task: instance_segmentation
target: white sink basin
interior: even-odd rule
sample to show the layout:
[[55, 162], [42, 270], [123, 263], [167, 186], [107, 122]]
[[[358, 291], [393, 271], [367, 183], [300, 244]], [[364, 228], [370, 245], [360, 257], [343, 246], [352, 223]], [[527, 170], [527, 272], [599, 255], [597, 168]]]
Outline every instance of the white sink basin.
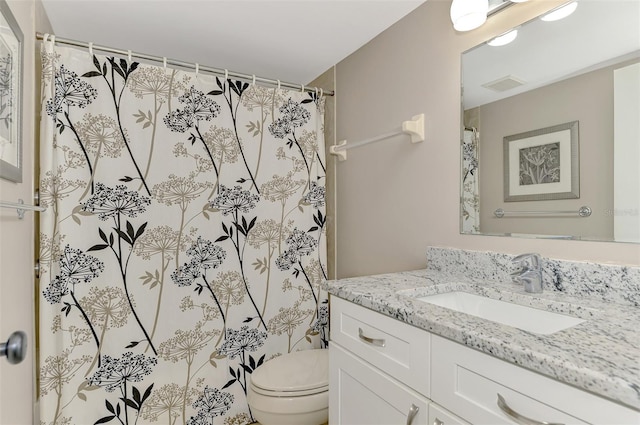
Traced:
[[548, 335], [574, 326], [583, 322], [585, 320], [566, 315], [547, 311], [464, 292], [457, 291], [415, 298], [418, 300], [489, 320], [538, 334]]

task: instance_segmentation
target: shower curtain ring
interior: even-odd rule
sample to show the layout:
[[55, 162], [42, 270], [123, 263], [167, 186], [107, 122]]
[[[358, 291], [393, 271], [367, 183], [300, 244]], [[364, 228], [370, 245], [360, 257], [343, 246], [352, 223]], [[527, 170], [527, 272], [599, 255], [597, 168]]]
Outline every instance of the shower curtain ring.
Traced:
[[195, 63], [195, 74], [198, 75], [199, 71], [199, 63]]
[[132, 51], [130, 50], [128, 50], [128, 64], [130, 67], [132, 60]]
[[301, 84], [301, 93], [304, 93], [305, 89], [305, 88], [304, 84]]
[[320, 98], [324, 97], [323, 96], [323, 90], [324, 89], [320, 88]]
[[277, 83], [277, 89], [280, 90], [281, 88], [281, 82], [278, 78]]
[[318, 97], [318, 89], [319, 88], [315, 87], [315, 95], [317, 99]]
[[163, 57], [163, 66], [166, 70], [167, 66], [167, 58], [165, 57]]
[[48, 32], [47, 34], [46, 32], [43, 36], [43, 42], [46, 42], [44, 43], [48, 42], [49, 36]]
[[94, 54], [93, 53], [93, 42], [89, 42], [88, 45], [88, 49], [91, 57], [92, 55], [92, 58]]
[[224, 74], [225, 81], [227, 81], [229, 76], [228, 75], [228, 69], [223, 70], [225, 71], [225, 76]]
[[252, 76], [252, 86], [255, 86], [256, 82], [256, 78], [255, 74], [253, 75]]

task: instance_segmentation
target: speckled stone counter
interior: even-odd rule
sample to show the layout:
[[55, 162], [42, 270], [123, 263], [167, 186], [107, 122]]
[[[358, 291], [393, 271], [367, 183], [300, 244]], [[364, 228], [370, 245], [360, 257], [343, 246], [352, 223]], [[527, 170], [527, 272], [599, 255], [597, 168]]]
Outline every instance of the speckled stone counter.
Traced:
[[[324, 282], [325, 289], [331, 294], [399, 320], [563, 382], [640, 410], [640, 310], [637, 306], [640, 284], [640, 269], [623, 267], [584, 264], [584, 271], [579, 263], [557, 265], [552, 260], [546, 262], [545, 273], [548, 277], [549, 267], [556, 272], [543, 294], [529, 294], [508, 279], [510, 257], [503, 254], [471, 253], [463, 250], [429, 249], [428, 262], [430, 269]], [[455, 291], [463, 291], [586, 319], [582, 324], [548, 335], [540, 335], [444, 308], [415, 299], [415, 297]], [[591, 274], [596, 280], [587, 279]]]

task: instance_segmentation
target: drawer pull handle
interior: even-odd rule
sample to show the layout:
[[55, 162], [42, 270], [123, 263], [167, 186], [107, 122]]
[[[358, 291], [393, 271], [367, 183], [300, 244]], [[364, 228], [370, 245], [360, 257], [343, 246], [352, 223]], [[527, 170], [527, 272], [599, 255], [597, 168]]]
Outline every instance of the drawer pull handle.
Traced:
[[407, 417], [406, 425], [410, 425], [412, 424], [414, 419], [418, 413], [419, 411], [419, 407], [413, 404], [412, 404], [410, 409], [409, 410]]
[[498, 393], [497, 396], [498, 397], [497, 402], [498, 407], [507, 415], [519, 424], [526, 425], [563, 425], [565, 424], [547, 422], [534, 420], [518, 413], [508, 406], [504, 398]]
[[372, 338], [365, 336], [363, 331], [360, 327], [359, 330], [359, 338], [365, 342], [375, 346], [384, 347], [386, 343], [384, 339], [380, 339]]

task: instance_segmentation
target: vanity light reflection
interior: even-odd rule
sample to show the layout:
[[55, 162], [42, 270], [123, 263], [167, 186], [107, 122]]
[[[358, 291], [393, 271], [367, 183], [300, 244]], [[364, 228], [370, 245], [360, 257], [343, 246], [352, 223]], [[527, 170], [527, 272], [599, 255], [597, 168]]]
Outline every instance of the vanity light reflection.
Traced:
[[540, 19], [543, 21], [550, 22], [560, 20], [565, 18], [572, 14], [576, 10], [578, 5], [577, 1], [572, 1], [574, 2], [569, 3], [558, 8], [544, 15]]
[[517, 37], [518, 31], [517, 29], [513, 29], [499, 36], [498, 36], [487, 42], [488, 45], [494, 47], [498, 47], [506, 45], [514, 41]]

